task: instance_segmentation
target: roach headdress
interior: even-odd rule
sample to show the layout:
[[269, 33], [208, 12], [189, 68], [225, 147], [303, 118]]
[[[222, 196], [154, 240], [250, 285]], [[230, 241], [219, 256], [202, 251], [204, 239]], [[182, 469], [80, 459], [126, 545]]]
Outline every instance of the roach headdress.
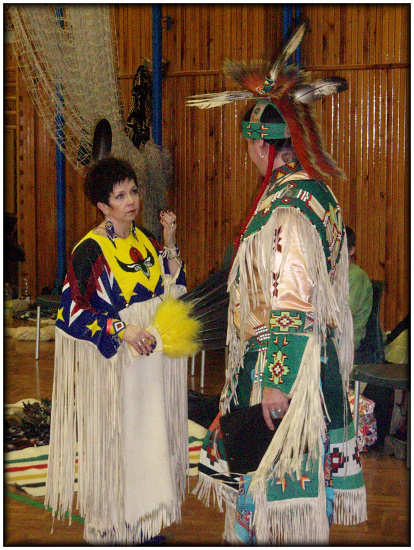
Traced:
[[[257, 106], [252, 112], [250, 120], [243, 122], [243, 135], [250, 139], [276, 139], [290, 136], [297, 156], [303, 167], [311, 178], [321, 179], [328, 176], [345, 177], [343, 172], [323, 147], [320, 131], [313, 114], [313, 103], [324, 96], [328, 96], [347, 89], [346, 79], [335, 77], [311, 81], [309, 74], [293, 65], [286, 66], [286, 62], [299, 45], [306, 31], [306, 23], [302, 23], [296, 30], [275, 62], [244, 63], [228, 60], [224, 63], [224, 74], [243, 87], [242, 91], [226, 91], [192, 96], [187, 101], [187, 105], [204, 109], [219, 106], [239, 100], [259, 100]], [[264, 109], [270, 103], [276, 107], [285, 123], [265, 123], [260, 120]]]

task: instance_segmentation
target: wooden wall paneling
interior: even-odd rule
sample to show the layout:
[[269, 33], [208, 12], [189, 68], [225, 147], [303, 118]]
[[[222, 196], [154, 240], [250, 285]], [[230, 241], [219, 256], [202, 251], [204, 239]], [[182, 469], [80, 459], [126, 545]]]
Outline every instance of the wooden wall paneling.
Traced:
[[[270, 60], [273, 60], [281, 49], [283, 33], [283, 28], [281, 16], [282, 14], [282, 6], [273, 4], [261, 6], [263, 7], [263, 25], [265, 25], [266, 31], [262, 39], [263, 45], [263, 55]], [[253, 44], [250, 40], [246, 42], [246, 50], [245, 59], [251, 59], [255, 57]], [[244, 36], [248, 35], [252, 30], [250, 23], [250, 12], [246, 9], [246, 19], [243, 32]], [[260, 9], [260, 5], [254, 5], [255, 10]], [[260, 32], [260, 27], [254, 30]], [[256, 58], [261, 56], [256, 54]]]
[[358, 116], [355, 116], [355, 139], [356, 143], [355, 152], [356, 169], [355, 173], [356, 179], [356, 203], [357, 213], [356, 211], [357, 224], [354, 228], [359, 243], [358, 248], [359, 252], [358, 257], [361, 267], [366, 269], [366, 263], [368, 259], [362, 251], [366, 250], [366, 241], [369, 223], [367, 218], [363, 219], [360, 214], [362, 209], [366, 210], [367, 204], [366, 192], [368, 183], [367, 179], [365, 160], [361, 153], [365, 150], [364, 137], [365, 133], [364, 123], [365, 111], [367, 103], [361, 101], [363, 92], [363, 83], [364, 71], [356, 71], [355, 104], [355, 112]]
[[[241, 30], [241, 15], [243, 10], [243, 6], [235, 4], [232, 7], [231, 27], [230, 25], [231, 33], [231, 58], [241, 60], [239, 59], [243, 59], [242, 48], [242, 42], [245, 37], [242, 37]], [[256, 22], [254, 15], [254, 12], [251, 12], [252, 27], [253, 29]]]
[[34, 236], [37, 241], [38, 269], [37, 280], [39, 293], [44, 287], [53, 288], [56, 276], [57, 256], [57, 222], [56, 199], [56, 146], [54, 141], [52, 140], [41, 119], [37, 117], [38, 123], [36, 126], [35, 143], [36, 157], [36, 184], [37, 206], [39, 216], [37, 222], [36, 232]]
[[[386, 96], [387, 88], [386, 84], [387, 74], [386, 70], [381, 69], [374, 72], [374, 83], [372, 99], [375, 115], [373, 121], [373, 127], [375, 131], [373, 161], [372, 166], [373, 182], [380, 186], [380, 195], [385, 204], [385, 215], [387, 215], [387, 209], [386, 204], [389, 199], [387, 189], [388, 185], [387, 180], [384, 176], [387, 164], [387, 156], [388, 138], [386, 118]], [[383, 280], [387, 278], [386, 265], [386, 246], [387, 220], [384, 221], [385, 232], [380, 233], [381, 241], [374, 241], [379, 244], [380, 255], [379, 262], [385, 274]]]
[[408, 63], [410, 59], [410, 40], [409, 38], [410, 34], [410, 30], [411, 14], [407, 5], [402, 9], [401, 20], [401, 30], [397, 31], [400, 33], [400, 57], [399, 61], [402, 63]]
[[[183, 59], [182, 49], [184, 48], [185, 40], [185, 36], [183, 32], [182, 16], [185, 7], [181, 5], [175, 5], [174, 8], [170, 5], [168, 5], [168, 11], [172, 10], [172, 17], [174, 22], [173, 26], [175, 42], [174, 40], [174, 49], [170, 51], [172, 52], [171, 58], [168, 58], [172, 64], [171, 70], [183, 70], [182, 57]], [[171, 30], [167, 37], [171, 38], [170, 37]], [[163, 46], [164, 48], [164, 41]]]
[[364, 13], [363, 26], [363, 45], [364, 57], [369, 65], [370, 64], [374, 63], [373, 59], [374, 43], [371, 39], [372, 34], [372, 26], [375, 21], [375, 15], [376, 9], [372, 10], [368, 9], [371, 7], [368, 5], [361, 5], [363, 9]]
[[334, 65], [341, 62], [341, 58], [343, 58], [344, 52], [344, 30], [342, 26], [342, 13], [340, 4], [333, 7], [333, 12], [331, 21], [330, 25], [331, 31], [331, 36], [336, 38], [330, 42], [330, 47], [328, 48], [329, 54], [329, 65]]
[[382, 62], [386, 63], [390, 63], [393, 59], [392, 55], [392, 51], [390, 48], [390, 19], [393, 15], [387, 10], [382, 9], [382, 15], [380, 28], [381, 42], [381, 47], [383, 54]]
[[[403, 182], [402, 178], [404, 166], [402, 157], [404, 146], [404, 134], [402, 114], [400, 106], [403, 101], [402, 94], [402, 77], [401, 70], [395, 70], [391, 72], [394, 101], [392, 136], [395, 136], [392, 141], [393, 145], [393, 154], [392, 171], [390, 174], [393, 202], [393, 211], [391, 216], [391, 220], [395, 228], [393, 237], [392, 264], [396, 270], [396, 276], [394, 280], [395, 287], [394, 299], [392, 305], [395, 311], [394, 317], [398, 316], [401, 303], [405, 303], [407, 294], [402, 295], [405, 277], [404, 270], [405, 264], [403, 255], [404, 235], [408, 228], [404, 226], [404, 217], [402, 205], [402, 196]], [[395, 173], [395, 181], [392, 173]]]
[[194, 5], [186, 4], [182, 13], [182, 18], [181, 23], [183, 27], [182, 30], [182, 38], [183, 42], [180, 49], [180, 59], [182, 70], [189, 71], [200, 68], [196, 61], [196, 57], [195, 53], [198, 43], [198, 39], [194, 40], [192, 39], [198, 31], [198, 18], [191, 12], [195, 9]]
[[17, 69], [16, 62], [11, 45], [6, 42], [4, 45], [4, 85], [3, 89], [4, 95], [4, 147], [3, 151], [4, 155], [4, 208], [5, 212], [16, 215], [17, 213], [17, 174], [18, 170], [17, 161], [18, 133], [18, 101], [17, 78]]
[[195, 279], [194, 268], [197, 263], [193, 246], [198, 246], [198, 242], [201, 238], [200, 228], [195, 226], [198, 221], [198, 215], [196, 215], [192, 221], [191, 202], [191, 185], [198, 185], [194, 177], [191, 163], [194, 153], [194, 144], [195, 140], [194, 131], [194, 114], [191, 109], [182, 107], [184, 98], [193, 93], [193, 88], [191, 78], [180, 78], [179, 80], [183, 95], [177, 93], [177, 119], [183, 121], [185, 142], [180, 144], [177, 150], [182, 157], [181, 174], [177, 174], [179, 179], [178, 192], [180, 194], [181, 212], [178, 208], [178, 213], [182, 218], [181, 226], [183, 227], [183, 239], [179, 242], [185, 253], [184, 257], [187, 264], [187, 277], [190, 288], [191, 286], [191, 281]]
[[112, 12], [119, 41], [118, 44], [120, 75], [134, 75], [139, 65], [142, 64], [145, 58], [152, 62], [152, 5], [123, 4], [125, 5], [114, 6]]
[[[398, 139], [394, 131], [393, 101], [394, 97], [394, 92], [392, 78], [393, 72], [386, 70], [386, 110], [384, 120], [386, 124], [386, 131], [387, 141], [386, 146], [387, 154], [385, 166], [387, 178], [387, 222], [389, 229], [385, 252], [386, 274], [391, 273], [391, 269], [394, 269], [393, 277], [387, 277], [386, 284], [386, 294], [385, 298], [386, 304], [386, 318], [394, 317], [395, 308], [394, 304], [397, 298], [398, 290], [397, 291], [398, 284], [397, 279], [400, 266], [395, 263], [398, 258], [397, 252], [395, 248], [395, 229], [398, 223], [395, 217], [395, 212], [393, 203], [397, 198], [396, 190], [393, 184], [394, 181], [398, 181], [397, 170], [395, 163], [395, 155], [394, 140]], [[393, 296], [393, 302], [387, 303], [387, 295]]]
[[176, 154], [174, 158], [175, 182], [173, 196], [175, 200], [175, 209], [179, 219], [178, 226], [178, 231], [179, 245], [184, 259], [187, 265], [187, 277], [190, 276], [189, 269], [190, 253], [189, 255], [190, 232], [188, 211], [186, 208], [186, 201], [188, 197], [187, 183], [190, 171], [187, 166], [188, 159], [185, 147], [190, 147], [189, 137], [191, 133], [191, 122], [186, 111], [181, 104], [184, 94], [187, 94], [190, 87], [188, 79], [178, 78], [173, 80], [171, 86], [174, 90], [175, 102], [175, 118], [170, 121], [172, 133], [179, 132], [179, 138], [177, 142]]
[[184, 227], [184, 239], [182, 244], [186, 253], [187, 271], [189, 287], [191, 287], [191, 280], [195, 281], [197, 270], [195, 268], [197, 264], [197, 260], [195, 256], [194, 246], [198, 247], [198, 243], [201, 238], [200, 228], [193, 223], [198, 221], [198, 215], [192, 216], [193, 213], [190, 207], [192, 195], [190, 186], [199, 184], [194, 178], [191, 161], [194, 157], [194, 145], [195, 141], [194, 128], [194, 114], [192, 109], [183, 107], [183, 99], [194, 93], [191, 78], [184, 78], [179, 81], [183, 89], [184, 96], [178, 95], [177, 113], [180, 113], [184, 122], [184, 130], [185, 142], [180, 144], [180, 152], [183, 157], [182, 170], [182, 180], [180, 182], [182, 189], [182, 207]]
[[25, 260], [21, 266], [21, 274], [27, 274], [30, 294], [36, 296], [38, 291], [37, 284], [37, 243], [35, 238], [37, 227], [36, 223], [37, 209], [37, 200], [35, 179], [36, 175], [35, 166], [35, 122], [34, 105], [28, 94], [20, 72], [18, 76], [19, 110], [19, 142], [18, 165], [18, 193], [17, 197], [18, 221], [18, 240], [25, 252]]
[[406, 77], [406, 71], [395, 70], [388, 73], [388, 84], [391, 89], [388, 95], [389, 101], [394, 103], [394, 109], [389, 119], [390, 153], [386, 174], [388, 185], [387, 220], [389, 225], [386, 242], [386, 268], [389, 275], [387, 282], [387, 294], [391, 298], [387, 301], [386, 314], [386, 320], [394, 319], [399, 322], [408, 311], [408, 297], [409, 293], [408, 280], [408, 234], [409, 228], [406, 214], [408, 207], [406, 200], [408, 195], [406, 150], [406, 92], [407, 88]]
[[131, 108], [132, 98], [132, 92], [131, 94], [133, 83], [133, 77], [128, 77], [124, 76], [119, 78], [119, 88], [120, 100], [122, 108], [122, 116], [125, 123], [128, 117]]
[[348, 88], [347, 92], [348, 97], [347, 114], [346, 118], [342, 118], [341, 123], [348, 146], [348, 159], [346, 172], [349, 179], [349, 186], [350, 190], [349, 197], [349, 208], [348, 213], [349, 219], [354, 221], [352, 223], [354, 230], [356, 230], [357, 204], [357, 190], [358, 184], [356, 163], [357, 147], [357, 138], [355, 129], [356, 99], [355, 101], [358, 71], [348, 71]]
[[209, 48], [210, 38], [210, 27], [209, 6], [205, 5], [199, 5], [200, 12], [200, 16], [199, 35], [200, 38], [198, 46], [199, 54], [199, 63], [201, 67], [210, 68]]
[[17, 202], [16, 169], [17, 169], [16, 162], [16, 150], [17, 143], [16, 132], [16, 128], [6, 126], [4, 129], [4, 161], [5, 159], [4, 168], [4, 212], [16, 215], [17, 211]]
[[[206, 260], [205, 269], [208, 270], [212, 267], [217, 268], [217, 255], [218, 251], [216, 237], [217, 232], [215, 228], [215, 224], [220, 217], [218, 213], [220, 206], [217, 193], [217, 183], [215, 177], [215, 167], [218, 160], [215, 148], [214, 115], [212, 111], [206, 113], [207, 117], [205, 131], [205, 136], [208, 154], [211, 162], [207, 162], [205, 168], [205, 178], [206, 188], [204, 200], [205, 202], [205, 235], [210, 237], [206, 241], [206, 251], [205, 258]], [[213, 80], [212, 77], [208, 77], [209, 80]]]
[[402, 4], [341, 4], [337, 6], [331, 6], [324, 4], [306, 4], [302, 6], [302, 15], [310, 20], [310, 27], [301, 48], [304, 52], [304, 63], [308, 65], [323, 64], [338, 64], [346, 65], [381, 63], [404, 63], [408, 61], [408, 49], [407, 44], [409, 13], [409, 6]]
[[404, 314], [408, 313], [410, 305], [410, 257], [409, 253], [410, 241], [410, 206], [408, 198], [410, 197], [409, 163], [408, 159], [409, 153], [409, 139], [408, 120], [406, 114], [408, 111], [409, 83], [409, 74], [407, 70], [401, 70], [401, 83], [400, 87], [401, 101], [399, 104], [399, 113], [401, 122], [400, 139], [401, 146], [400, 151], [399, 166], [400, 164], [399, 200], [395, 207], [402, 219], [399, 232], [400, 242], [396, 244], [400, 254], [399, 263], [401, 263], [399, 280], [400, 288], [397, 304], [402, 301], [405, 306], [404, 308], [397, 307], [397, 313], [396, 317], [397, 321], [402, 320]]
[[100, 222], [101, 218], [99, 217], [97, 208], [93, 207], [86, 197], [84, 191], [84, 181], [87, 170], [87, 167], [81, 172], [76, 171], [68, 162], [66, 165], [66, 266], [74, 246], [90, 229]]
[[[200, 239], [196, 248], [197, 266], [200, 273], [205, 273], [206, 265], [207, 244], [206, 240], [207, 234], [206, 230], [207, 202], [206, 190], [208, 185], [205, 176], [206, 166], [209, 162], [206, 157], [207, 148], [206, 137], [206, 130], [208, 115], [208, 111], [204, 110], [195, 113], [194, 140], [194, 155], [191, 160], [193, 169], [194, 181], [194, 185], [202, 191], [195, 198], [191, 184], [189, 197], [192, 198], [192, 207], [197, 213], [197, 218], [191, 218], [193, 222], [197, 219], [200, 233]], [[204, 82], [206, 77], [195, 78], [197, 77], [191, 77], [195, 88], [200, 83], [201, 90], [205, 88]], [[197, 211], [194, 202], [198, 202], [198, 206]]]
[[[214, 229], [216, 241], [215, 250], [216, 248], [217, 267], [221, 266], [225, 255], [226, 249], [232, 242], [231, 225], [231, 221], [229, 217], [226, 213], [225, 204], [226, 206], [227, 183], [224, 177], [224, 170], [223, 155], [224, 141], [222, 137], [223, 121], [223, 109], [217, 109], [213, 112], [212, 129], [214, 136], [215, 154], [216, 158], [215, 175], [213, 182], [217, 187], [217, 213], [215, 216], [215, 224]], [[222, 85], [224, 79], [219, 75], [215, 75], [214, 80], [214, 85], [217, 90]]]

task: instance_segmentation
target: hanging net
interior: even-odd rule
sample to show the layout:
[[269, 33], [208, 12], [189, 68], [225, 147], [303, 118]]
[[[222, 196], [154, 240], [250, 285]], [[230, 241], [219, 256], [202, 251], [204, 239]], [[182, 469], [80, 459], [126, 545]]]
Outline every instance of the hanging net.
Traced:
[[59, 8], [36, 4], [32, 5], [10, 5], [9, 9], [14, 31], [18, 63], [27, 84], [28, 91], [36, 105], [37, 111], [49, 133], [64, 153], [67, 160], [77, 171], [83, 173], [87, 164], [91, 161], [94, 128], [103, 117], [108, 120], [112, 129], [112, 155], [126, 160], [131, 163], [143, 188], [144, 200], [143, 223], [151, 231], [159, 237], [158, 209], [165, 207], [166, 191], [172, 175], [171, 158], [166, 149], [162, 150], [151, 141], [137, 149], [125, 133], [117, 76], [118, 67], [117, 46], [113, 38], [109, 5], [96, 4], [90, 5], [67, 5]]

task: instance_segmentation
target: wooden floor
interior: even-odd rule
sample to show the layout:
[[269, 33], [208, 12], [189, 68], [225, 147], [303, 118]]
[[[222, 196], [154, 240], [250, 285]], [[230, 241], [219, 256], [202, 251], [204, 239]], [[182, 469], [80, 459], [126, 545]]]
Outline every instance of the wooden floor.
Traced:
[[[409, 495], [410, 475], [404, 461], [370, 452], [362, 456], [368, 501], [368, 522], [352, 527], [332, 526], [330, 544], [336, 546], [410, 546], [409, 519]], [[4, 533], [4, 546], [84, 546], [82, 535], [83, 525], [74, 520], [70, 526], [63, 522], [56, 522], [52, 535], [50, 513], [9, 496], [8, 492], [23, 494], [10, 486], [6, 486]], [[34, 343], [7, 339], [5, 345], [5, 403], [13, 403], [25, 398], [38, 398], [51, 397], [53, 374], [53, 343], [41, 343], [38, 365], [34, 359]], [[224, 522], [223, 515], [215, 508], [207, 508], [189, 493], [182, 508], [182, 521], [180, 525], [174, 525], [162, 531], [168, 546], [220, 546]], [[207, 356], [205, 394], [218, 394], [224, 379], [224, 358], [222, 352], [210, 352]], [[189, 376], [189, 387], [199, 392], [200, 367], [196, 366], [196, 377]], [[191, 479], [189, 485], [191, 490], [195, 479]]]

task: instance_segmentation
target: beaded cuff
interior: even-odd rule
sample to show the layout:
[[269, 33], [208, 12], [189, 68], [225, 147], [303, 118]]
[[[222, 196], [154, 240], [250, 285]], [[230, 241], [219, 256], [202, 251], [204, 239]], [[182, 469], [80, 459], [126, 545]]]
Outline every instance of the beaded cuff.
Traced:
[[115, 319], [108, 319], [107, 321], [107, 325], [106, 329], [107, 333], [111, 335], [112, 336], [117, 336], [122, 339], [125, 328], [126, 330], [127, 324], [121, 320]]

